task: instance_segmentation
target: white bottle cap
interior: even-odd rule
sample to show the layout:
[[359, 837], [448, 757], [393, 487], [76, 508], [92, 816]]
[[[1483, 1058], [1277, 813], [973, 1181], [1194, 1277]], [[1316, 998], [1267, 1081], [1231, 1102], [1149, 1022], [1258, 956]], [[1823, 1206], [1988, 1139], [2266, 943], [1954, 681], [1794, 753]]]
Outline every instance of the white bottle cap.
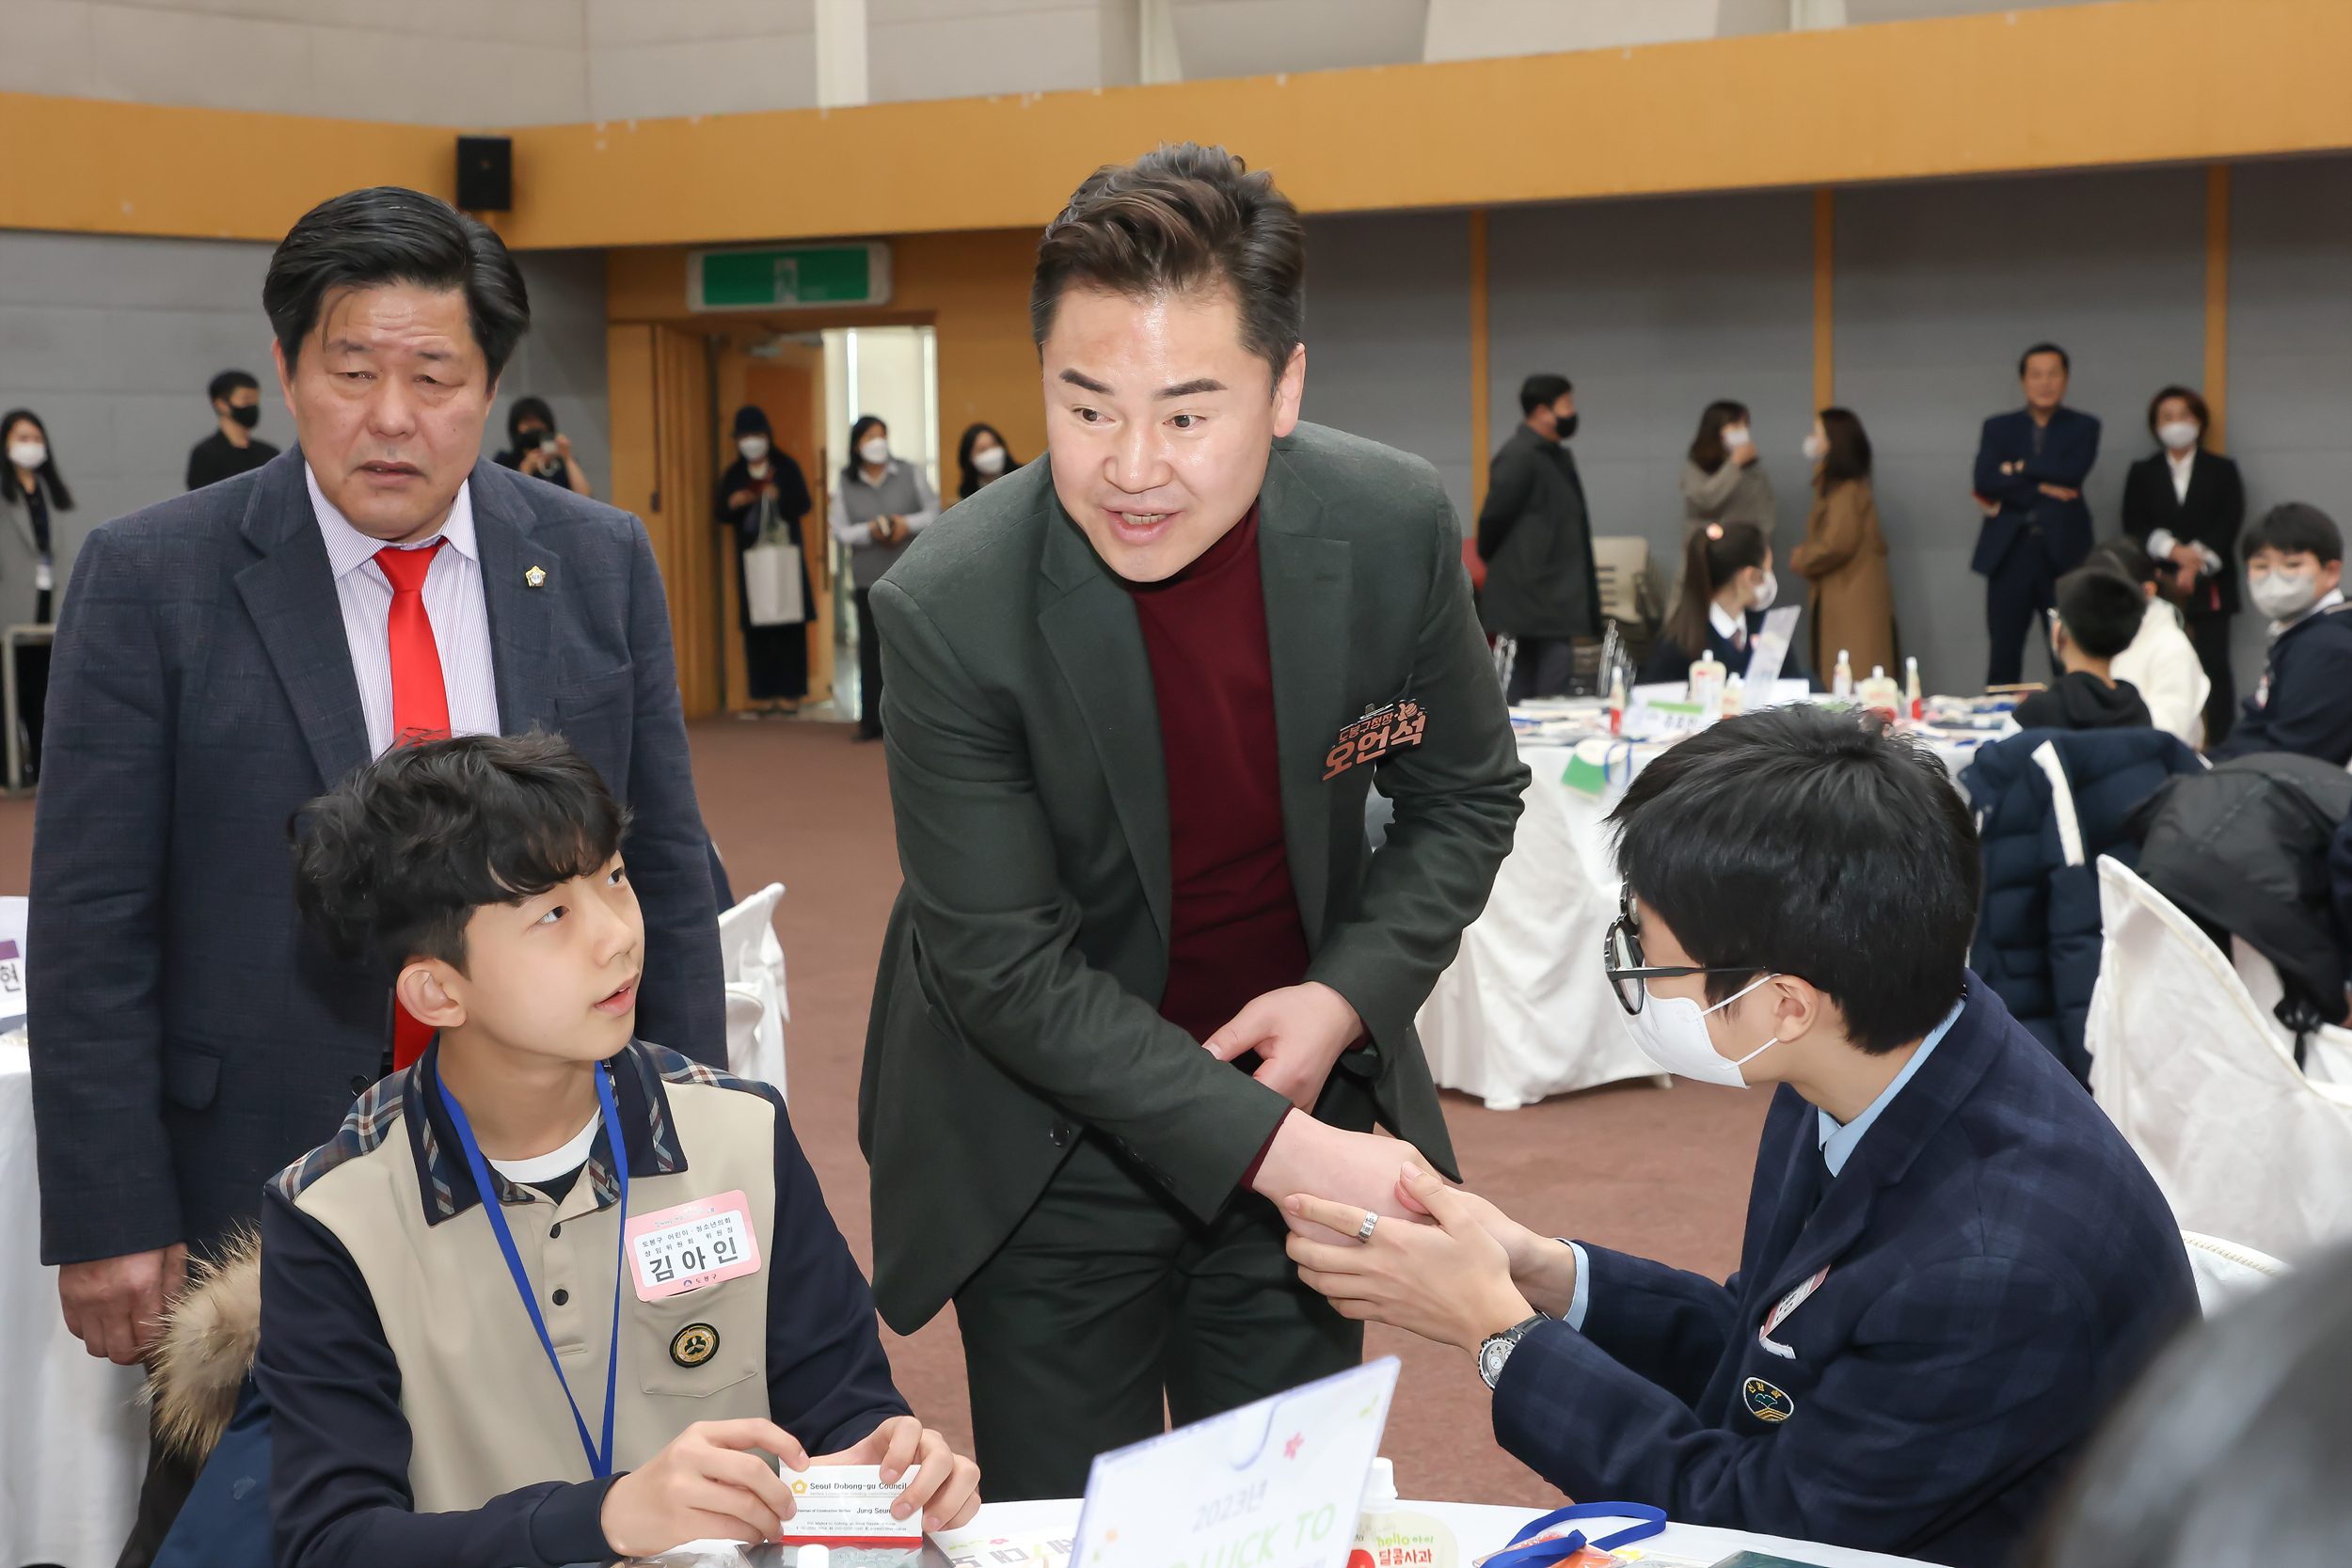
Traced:
[[1395, 1484], [1392, 1460], [1387, 1457], [1378, 1457], [1374, 1460], [1366, 1486], [1361, 1512], [1368, 1514], [1392, 1512], [1400, 1501]]
[[1883, 666], [1873, 665], [1872, 670], [1872, 679], [1884, 679], [1884, 673]]
[[1848, 650], [1841, 648], [1838, 653], [1836, 662], [1843, 664], [1851, 662]]

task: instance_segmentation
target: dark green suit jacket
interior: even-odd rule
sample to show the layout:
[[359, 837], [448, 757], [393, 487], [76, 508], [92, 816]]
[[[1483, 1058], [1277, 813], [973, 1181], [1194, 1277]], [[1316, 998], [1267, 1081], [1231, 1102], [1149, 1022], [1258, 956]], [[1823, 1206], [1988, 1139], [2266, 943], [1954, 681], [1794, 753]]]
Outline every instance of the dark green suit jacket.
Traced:
[[[905, 1333], [928, 1321], [1010, 1233], [1086, 1127], [1109, 1136], [1204, 1222], [1227, 1203], [1288, 1106], [1282, 1096], [1216, 1058], [1155, 1011], [1167, 980], [1171, 897], [1169, 813], [1152, 678], [1133, 600], [1060, 505], [1042, 459], [988, 486], [925, 532], [870, 594], [883, 648], [883, 721], [904, 885], [884, 941], [860, 1089], [861, 1143], [871, 1164], [876, 1297], [886, 1322]], [[1367, 1131], [1376, 1119], [1452, 1173], [1451, 1145], [1412, 1019], [1484, 903], [1511, 840], [1525, 780], [1459, 556], [1459, 529], [1434, 470], [1419, 458], [1304, 424], [1275, 446], [1261, 495], [1259, 547], [1267, 614], [1288, 857], [1316, 978], [1347, 997], [1373, 1043], [1342, 1058], [1315, 1111], [1325, 1121]], [[1366, 711], [1408, 695], [1427, 711], [1423, 743], [1325, 780], [1339, 730]], [[1397, 810], [1383, 850], [1368, 851], [1363, 808], [1374, 768]]]

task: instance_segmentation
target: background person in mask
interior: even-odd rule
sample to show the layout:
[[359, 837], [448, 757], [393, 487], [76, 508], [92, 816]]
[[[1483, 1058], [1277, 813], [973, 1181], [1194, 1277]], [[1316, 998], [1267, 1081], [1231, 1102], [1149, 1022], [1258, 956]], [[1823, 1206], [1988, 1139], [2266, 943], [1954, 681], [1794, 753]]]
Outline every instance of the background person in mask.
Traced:
[[[1365, 1243], [1289, 1243], [1302, 1277], [1349, 1316], [1397, 1325], [1470, 1353], [1494, 1395], [1493, 1428], [1502, 1445], [1572, 1497], [1649, 1502], [1674, 1518], [1986, 1568], [2009, 1562], [2053, 1497], [2102, 1411], [2198, 1306], [2173, 1215], [2137, 1155], [2069, 1073], [1964, 967], [1982, 882], [1973, 820], [1938, 761], [1907, 741], [1837, 713], [1801, 705], [1728, 720], [1675, 746], [1637, 777], [1613, 817], [1627, 891], [1606, 965], [1636, 1040], [1661, 1070], [1732, 1087], [1777, 1084], [1758, 1153], [1740, 1271], [1724, 1283], [1520, 1225], [1486, 1202], [1408, 1166], [1401, 1185], [1437, 1226], [1378, 1222]], [[1364, 1210], [1297, 1196], [1292, 1217], [1356, 1233]]]
[[[738, 410], [733, 425], [738, 455], [716, 485], [716, 519], [736, 533], [739, 621], [745, 654], [748, 696], [771, 712], [790, 712], [808, 690], [808, 626], [816, 621], [816, 600], [806, 569], [802, 576], [803, 621], [800, 624], [754, 626], [742, 552], [759, 545], [765, 529], [773, 527], [796, 549], [803, 549], [802, 523], [814, 504], [797, 460], [773, 446], [771, 426], [762, 408], [747, 404]], [[772, 513], [762, 503], [772, 498]]]
[[1709, 523], [1751, 522], [1769, 537], [1778, 516], [1772, 492], [1752, 437], [1748, 409], [1737, 402], [1721, 400], [1707, 405], [1678, 482], [1685, 504], [1686, 536]]
[[2342, 766], [2352, 760], [2352, 614], [2342, 592], [2343, 539], [2335, 522], [2313, 505], [2292, 502], [2278, 506], [2246, 532], [2239, 543], [2247, 572], [2247, 597], [2273, 624], [2265, 672], [2225, 744], [2207, 752], [2216, 761], [2265, 752], [2296, 752]]
[[262, 416], [258, 380], [242, 370], [225, 370], [214, 377], [208, 388], [208, 396], [218, 425], [217, 431], [196, 444], [190, 452], [185, 474], [186, 489], [195, 490], [260, 467], [278, 455], [280, 449], [251, 435]]
[[850, 461], [841, 469], [829, 510], [829, 527], [834, 538], [850, 549], [853, 596], [859, 632], [861, 695], [858, 740], [881, 738], [880, 701], [882, 682], [880, 639], [869, 608], [869, 590], [903, 553], [910, 539], [938, 516], [939, 503], [920, 467], [891, 456], [886, 424], [875, 416], [866, 414], [853, 422], [850, 436]]
[[[1777, 600], [1779, 587], [1768, 535], [1753, 522], [1705, 523], [1687, 539], [1676, 606], [1669, 613], [1639, 678], [1645, 683], [1683, 681], [1701, 653], [1712, 653], [1730, 673], [1746, 673], [1756, 635], [1762, 628], [1766, 612]], [[1776, 675], [1797, 678], [1808, 673], [1793, 644]]]
[[1019, 467], [1000, 433], [986, 423], [976, 422], [966, 429], [960, 439], [958, 452], [960, 478], [959, 499], [968, 499], [990, 483]]
[[[0, 626], [53, 623], [56, 595], [55, 543], [57, 513], [72, 510], [73, 499], [61, 476], [40, 419], [28, 409], [15, 409], [0, 417], [0, 511], [7, 515], [7, 526], [0, 529]], [[22, 751], [27, 783], [38, 777], [51, 648], [34, 644], [16, 652]]]
[[1891, 588], [1886, 568], [1887, 550], [1874, 501], [1871, 444], [1858, 417], [1841, 406], [1821, 409], [1803, 448], [1816, 467], [1805, 534], [1788, 558], [1792, 572], [1811, 582], [1813, 593], [1807, 637], [1813, 671], [1833, 668], [1840, 650], [1847, 653], [1855, 671], [1896, 667]]
[[582, 497], [592, 495], [590, 481], [573, 455], [570, 439], [558, 434], [550, 405], [542, 397], [527, 396], [516, 400], [509, 411], [510, 447], [497, 453], [493, 460], [501, 466], [564, 487]]
[[1556, 373], [1537, 373], [1524, 381], [1519, 396], [1525, 419], [1491, 460], [1488, 493], [1478, 518], [1476, 547], [1488, 568], [1478, 608], [1488, 635], [1513, 637], [1518, 642], [1506, 693], [1509, 702], [1566, 693], [1574, 676], [1576, 640], [1599, 638], [1602, 628], [1588, 509], [1575, 461], [1564, 443], [1575, 433], [1578, 418], [1569, 380]]
[[2217, 745], [2226, 738], [2235, 716], [2236, 697], [2231, 659], [2231, 621], [2241, 607], [2235, 553], [2245, 514], [2245, 493], [2238, 467], [2231, 458], [2204, 448], [2210, 413], [2196, 390], [2173, 385], [2159, 391], [2150, 404], [2146, 421], [2161, 449], [2129, 467], [2122, 500], [2122, 530], [2166, 570], [2159, 588], [2163, 597], [2181, 610], [2185, 626], [2210, 685], [2203, 714], [2208, 743]]

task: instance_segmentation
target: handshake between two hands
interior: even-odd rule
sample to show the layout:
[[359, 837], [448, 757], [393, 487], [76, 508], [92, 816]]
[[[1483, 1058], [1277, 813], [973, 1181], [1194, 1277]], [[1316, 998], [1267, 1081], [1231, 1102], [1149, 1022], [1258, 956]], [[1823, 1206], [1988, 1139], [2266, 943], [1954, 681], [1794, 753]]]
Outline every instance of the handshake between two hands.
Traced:
[[[1475, 1354], [1485, 1338], [1525, 1320], [1538, 1307], [1553, 1317], [1565, 1314], [1574, 1292], [1574, 1254], [1564, 1244], [1528, 1230], [1484, 1198], [1441, 1181], [1417, 1148], [1395, 1138], [1329, 1127], [1309, 1115], [1339, 1056], [1364, 1032], [1358, 1013], [1336, 990], [1312, 981], [1261, 995], [1202, 1044], [1227, 1062], [1253, 1050], [1263, 1061], [1255, 1078], [1284, 1094], [1293, 1105], [1258, 1166], [1252, 1188], [1279, 1205], [1293, 1234], [1286, 1247], [1304, 1282], [1328, 1298], [1343, 1317], [1381, 1322]], [[1359, 1239], [1367, 1214], [1379, 1215], [1370, 1239]]]

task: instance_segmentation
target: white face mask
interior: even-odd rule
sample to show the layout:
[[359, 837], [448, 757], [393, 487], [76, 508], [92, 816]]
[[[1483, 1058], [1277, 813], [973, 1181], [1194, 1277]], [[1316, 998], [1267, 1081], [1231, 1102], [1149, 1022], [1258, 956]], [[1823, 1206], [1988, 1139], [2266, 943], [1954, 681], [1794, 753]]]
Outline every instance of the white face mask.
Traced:
[[1007, 461], [1007, 453], [1003, 448], [995, 447], [974, 452], [972, 462], [977, 472], [988, 476], [995, 476], [1004, 470]]
[[2249, 578], [2248, 595], [2262, 613], [2275, 621], [2290, 620], [2310, 609], [2318, 596], [2315, 572], [2291, 572], [2273, 570], [2262, 576]]
[[1802, 448], [1804, 455], [1808, 461], [1819, 462], [1826, 456], [1828, 450], [1828, 442], [1823, 436], [1817, 435], [1808, 435], [1804, 441]]
[[1707, 1015], [1730, 1006], [1777, 975], [1767, 974], [1717, 1006], [1702, 1009], [1693, 998], [1647, 995], [1642, 1011], [1626, 1019], [1636, 1045], [1658, 1069], [1684, 1078], [1733, 1087], [1750, 1087], [1740, 1069], [1780, 1041], [1774, 1037], [1736, 1061], [1717, 1053], [1704, 1022]]
[[2156, 434], [2159, 439], [2168, 450], [2178, 452], [2193, 448], [2197, 443], [2201, 429], [2194, 421], [2182, 420], [2166, 423], [2158, 427]]
[[8, 458], [13, 465], [29, 471], [40, 469], [48, 461], [48, 451], [44, 443], [38, 441], [20, 441], [8, 446]]
[[1750, 433], [1748, 427], [1741, 425], [1727, 425], [1722, 428], [1720, 436], [1721, 442], [1726, 453], [1750, 441]]
[[1749, 609], [1762, 610], [1770, 609], [1776, 600], [1777, 583], [1775, 575], [1768, 569], [1762, 574]]
[[868, 467], [880, 467], [888, 462], [890, 451], [886, 438], [876, 436], [867, 439], [858, 447], [858, 456]]
[[738, 442], [739, 451], [747, 461], [756, 463], [765, 458], [771, 449], [770, 439], [764, 436], [751, 435], [740, 437]]

